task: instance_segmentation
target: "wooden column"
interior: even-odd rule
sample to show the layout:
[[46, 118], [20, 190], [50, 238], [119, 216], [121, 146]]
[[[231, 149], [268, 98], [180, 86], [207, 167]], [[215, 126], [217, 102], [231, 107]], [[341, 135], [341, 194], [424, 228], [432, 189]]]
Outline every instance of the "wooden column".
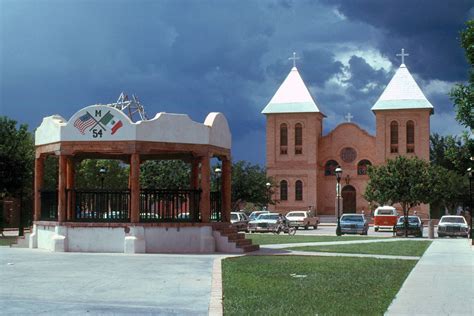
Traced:
[[72, 157], [68, 157], [67, 160], [67, 175], [66, 180], [67, 196], [68, 197], [67, 202], [67, 220], [70, 221], [75, 219], [74, 213], [75, 205], [75, 194], [74, 190], [75, 186], [75, 166]]
[[193, 189], [198, 189], [199, 187], [199, 161], [196, 157], [192, 162], [191, 171], [190, 188]]
[[59, 155], [59, 166], [58, 189], [58, 222], [61, 223], [66, 221], [66, 215], [67, 209], [66, 200], [67, 202], [66, 195], [66, 187], [67, 165], [67, 156], [63, 155]]
[[140, 194], [139, 176], [140, 170], [140, 159], [139, 154], [135, 153], [131, 155], [130, 166], [130, 178], [129, 176], [130, 188], [130, 219], [132, 223], [139, 223], [139, 218]]
[[232, 206], [231, 205], [231, 160], [226, 156], [222, 161], [222, 187], [221, 191], [222, 197], [222, 222], [226, 222], [230, 221], [230, 214]]
[[204, 223], [210, 223], [210, 207], [211, 209], [210, 200], [210, 160], [208, 155], [205, 156], [201, 158], [201, 187], [202, 193], [201, 191], [200, 209], [202, 221]]
[[44, 181], [44, 157], [37, 157], [35, 160], [35, 164], [34, 185], [34, 221], [39, 221], [41, 218], [41, 195], [40, 190], [42, 189]]

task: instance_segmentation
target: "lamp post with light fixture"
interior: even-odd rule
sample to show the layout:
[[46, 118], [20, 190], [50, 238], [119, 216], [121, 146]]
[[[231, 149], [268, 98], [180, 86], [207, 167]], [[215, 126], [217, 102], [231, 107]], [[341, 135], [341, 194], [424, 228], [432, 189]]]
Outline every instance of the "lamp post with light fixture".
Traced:
[[268, 182], [267, 181], [266, 186], [267, 199], [266, 204], [266, 210], [268, 210], [268, 208], [270, 200], [270, 194], [271, 184], [272, 183]]
[[103, 166], [101, 166], [99, 170], [99, 173], [101, 181], [101, 189], [105, 188], [104, 187], [104, 184], [105, 176], [107, 172], [107, 168]]
[[336, 180], [337, 180], [336, 189], [336, 197], [337, 217], [337, 223], [336, 234], [337, 236], [341, 236], [340, 216], [340, 212], [341, 196], [341, 188], [340, 181], [342, 177], [342, 169], [339, 165], [335, 170]]

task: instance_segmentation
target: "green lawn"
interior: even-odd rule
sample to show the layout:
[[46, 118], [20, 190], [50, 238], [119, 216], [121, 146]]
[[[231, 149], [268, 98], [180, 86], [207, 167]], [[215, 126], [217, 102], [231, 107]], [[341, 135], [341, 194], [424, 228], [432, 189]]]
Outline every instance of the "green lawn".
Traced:
[[370, 254], [390, 255], [413, 256], [422, 256], [431, 243], [431, 241], [413, 241], [409, 240], [405, 241], [382, 242], [359, 244], [351, 244], [339, 245], [292, 247], [287, 249], [293, 250], [315, 252], [324, 252], [347, 253]]
[[257, 244], [261, 245], [272, 244], [298, 243], [309, 242], [322, 242], [339, 241], [362, 240], [372, 240], [388, 238], [390, 237], [378, 237], [350, 236], [308, 236], [298, 235], [292, 236], [286, 235], [264, 234], [260, 233], [254, 234], [246, 234], [246, 238], [252, 240], [253, 244]]
[[323, 315], [383, 315], [409, 273], [417, 261], [365, 258], [329, 257], [285, 256], [246, 256], [226, 259], [222, 261], [223, 281], [223, 303], [225, 315]]
[[3, 236], [1, 237], [0, 238], [0, 246], [8, 246], [12, 244], [16, 243], [17, 237], [11, 236], [12, 237]]

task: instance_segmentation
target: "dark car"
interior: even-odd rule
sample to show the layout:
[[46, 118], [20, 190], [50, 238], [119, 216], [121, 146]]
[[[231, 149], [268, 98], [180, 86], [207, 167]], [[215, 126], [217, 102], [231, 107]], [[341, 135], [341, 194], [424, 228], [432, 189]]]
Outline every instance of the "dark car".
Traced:
[[[407, 231], [408, 235], [412, 235], [416, 237], [423, 237], [423, 227], [421, 219], [417, 216], [408, 216], [408, 224]], [[395, 232], [397, 236], [404, 236], [405, 234], [405, 216], [401, 216], [398, 220], [396, 225], [395, 226]]]
[[345, 234], [347, 233], [352, 234], [356, 234], [367, 235], [369, 227], [368, 222], [363, 214], [344, 214], [340, 219], [341, 234]]

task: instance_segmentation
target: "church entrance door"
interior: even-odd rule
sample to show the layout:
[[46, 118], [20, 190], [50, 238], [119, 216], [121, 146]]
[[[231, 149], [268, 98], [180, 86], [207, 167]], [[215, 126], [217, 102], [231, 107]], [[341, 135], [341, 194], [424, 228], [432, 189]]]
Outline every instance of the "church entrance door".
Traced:
[[341, 192], [343, 200], [343, 213], [355, 213], [356, 211], [356, 190], [353, 186], [349, 185], [347, 185], [342, 188], [342, 192]]

